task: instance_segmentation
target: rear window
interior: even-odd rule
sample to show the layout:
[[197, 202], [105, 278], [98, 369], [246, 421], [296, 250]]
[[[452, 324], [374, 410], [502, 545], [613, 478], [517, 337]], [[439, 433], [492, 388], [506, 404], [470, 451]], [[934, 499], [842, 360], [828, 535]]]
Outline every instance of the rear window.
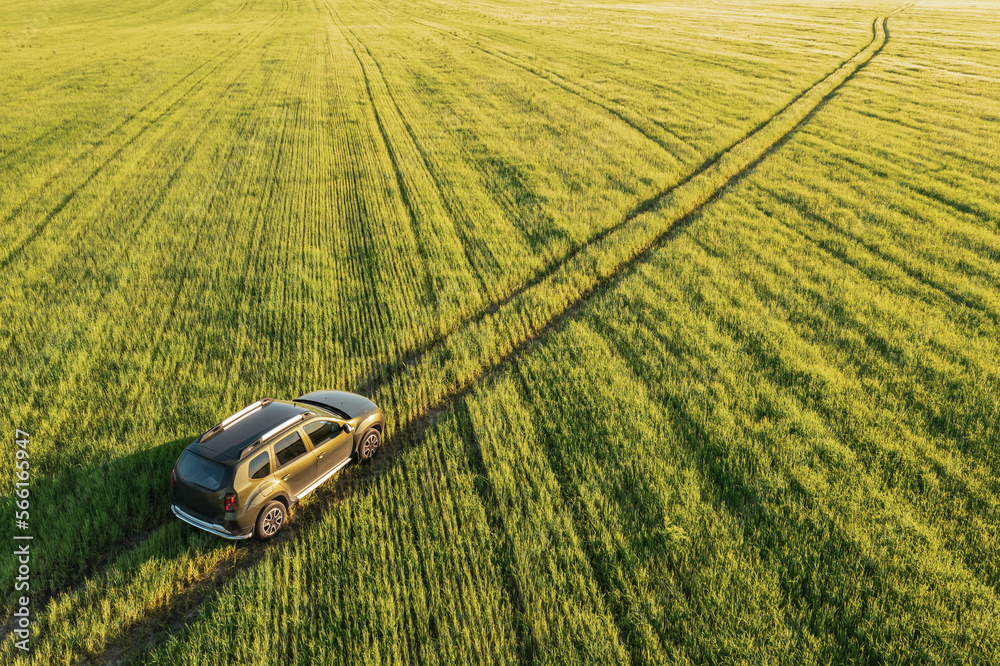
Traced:
[[203, 458], [189, 451], [184, 451], [177, 465], [177, 472], [179, 477], [186, 482], [196, 484], [212, 491], [219, 490], [223, 485], [227, 470], [225, 466]]
[[250, 462], [248, 468], [248, 472], [251, 479], [261, 479], [267, 477], [270, 473], [270, 462], [269, 453], [265, 451]]

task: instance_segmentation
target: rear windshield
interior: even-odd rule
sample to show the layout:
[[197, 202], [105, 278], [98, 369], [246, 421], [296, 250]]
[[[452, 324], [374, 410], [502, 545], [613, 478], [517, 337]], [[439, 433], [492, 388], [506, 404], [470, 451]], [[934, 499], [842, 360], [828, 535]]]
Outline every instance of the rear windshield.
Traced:
[[210, 461], [186, 450], [182, 455], [177, 465], [178, 476], [186, 482], [193, 483], [212, 491], [219, 490], [224, 482], [227, 468], [221, 464]]

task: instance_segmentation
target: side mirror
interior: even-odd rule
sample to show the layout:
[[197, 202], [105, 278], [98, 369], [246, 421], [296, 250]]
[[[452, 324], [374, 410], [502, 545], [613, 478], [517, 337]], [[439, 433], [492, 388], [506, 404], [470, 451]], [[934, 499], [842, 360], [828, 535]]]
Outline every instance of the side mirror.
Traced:
[[353, 427], [349, 424], [345, 423], [344, 425], [343, 423], [343, 429], [348, 433], [354, 432], [353, 431]]

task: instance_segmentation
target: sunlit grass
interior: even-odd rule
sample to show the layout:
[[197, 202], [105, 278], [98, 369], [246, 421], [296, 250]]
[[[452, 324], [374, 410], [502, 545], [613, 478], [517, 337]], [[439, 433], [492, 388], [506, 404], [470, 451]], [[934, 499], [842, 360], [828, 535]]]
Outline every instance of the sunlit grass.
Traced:
[[[154, 3], [125, 10], [101, 3], [10, 7], [1, 49], [8, 116], [0, 130], [0, 314], [5, 322], [3, 424], [32, 432], [33, 599], [59, 593], [36, 617], [35, 662], [73, 663], [111, 649], [158, 663], [495, 662], [995, 662], [998, 656], [997, 454], [1000, 201], [997, 197], [998, 14], [972, 5], [924, 2], [890, 18], [888, 45], [864, 67], [873, 19], [897, 7], [889, 4], [491, 5], [263, 2]], [[213, 540], [171, 519], [167, 505], [168, 469], [182, 446], [198, 432], [262, 394], [282, 398], [323, 387], [372, 391], [397, 433], [438, 406], [437, 419], [373, 474], [346, 471], [347, 494], [313, 498], [294, 537], [240, 567], [249, 550]], [[763, 155], [761, 163], [702, 207], [734, 174]], [[721, 159], [680, 189], [669, 191], [713, 155]], [[195, 609], [170, 612], [187, 594]]]

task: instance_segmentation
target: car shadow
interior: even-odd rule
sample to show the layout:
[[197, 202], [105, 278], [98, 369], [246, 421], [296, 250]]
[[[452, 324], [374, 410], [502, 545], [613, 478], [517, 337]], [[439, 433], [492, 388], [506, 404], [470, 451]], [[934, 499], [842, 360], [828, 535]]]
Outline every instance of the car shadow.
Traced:
[[[37, 611], [45, 607], [49, 600], [63, 592], [74, 588], [103, 570], [120, 554], [127, 553], [173, 517], [170, 508], [170, 471], [181, 452], [200, 432], [154, 445], [112, 460], [93, 460], [49, 474], [37, 463], [31, 469], [28, 530], [19, 530], [13, 521], [4, 522], [0, 530], [0, 537], [10, 543], [15, 534], [31, 535], [31, 579], [32, 605]], [[1, 558], [0, 577], [14, 581], [16, 558]], [[0, 499], [3, 515], [14, 516], [18, 498], [12, 492]], [[12, 612], [17, 592], [12, 584], [2, 599], [6, 616]]]

